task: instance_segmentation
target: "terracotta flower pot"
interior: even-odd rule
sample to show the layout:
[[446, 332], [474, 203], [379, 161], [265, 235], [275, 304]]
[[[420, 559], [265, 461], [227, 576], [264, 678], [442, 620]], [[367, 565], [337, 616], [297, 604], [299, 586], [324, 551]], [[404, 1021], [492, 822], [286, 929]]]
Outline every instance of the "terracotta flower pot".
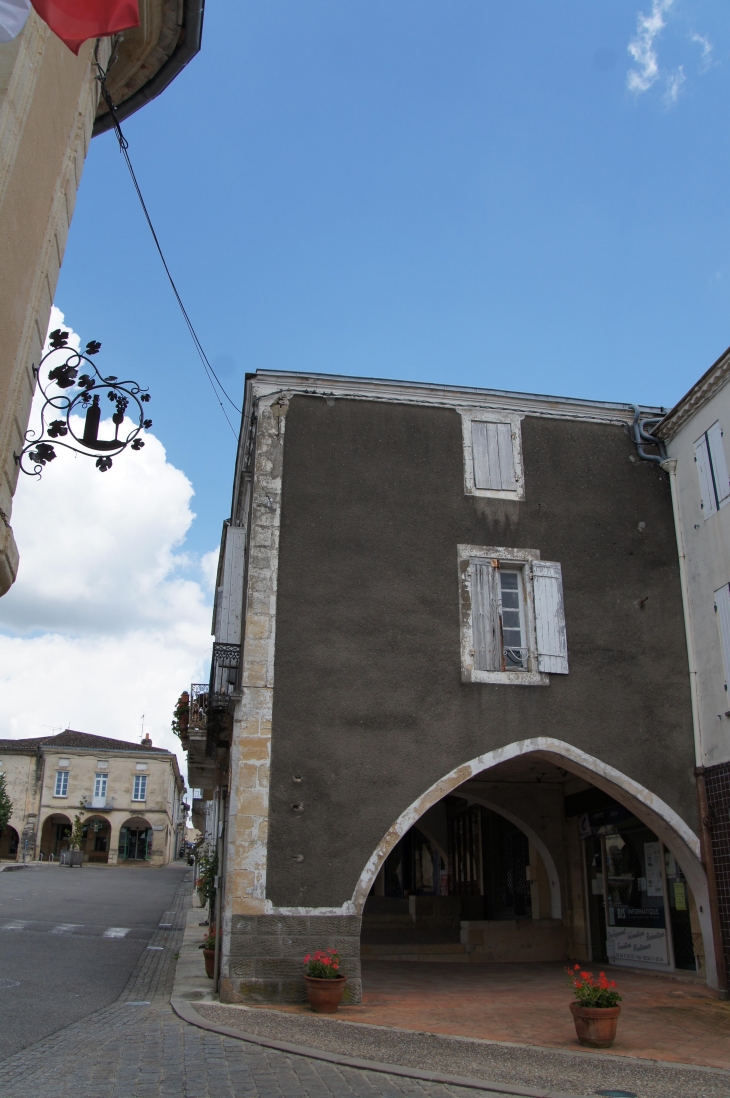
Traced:
[[577, 1037], [581, 1044], [595, 1048], [605, 1048], [610, 1047], [615, 1039], [618, 1019], [621, 1010], [620, 1006], [602, 1008], [586, 1007], [575, 1001], [570, 1003], [570, 1008], [573, 1015]]
[[332, 979], [322, 979], [304, 975], [307, 991], [307, 997], [314, 1012], [321, 1013], [335, 1013], [341, 1001], [347, 980], [345, 976]]
[[213, 980], [215, 973], [215, 949], [210, 949], [204, 948], [203, 952], [205, 960], [205, 965], [206, 975]]

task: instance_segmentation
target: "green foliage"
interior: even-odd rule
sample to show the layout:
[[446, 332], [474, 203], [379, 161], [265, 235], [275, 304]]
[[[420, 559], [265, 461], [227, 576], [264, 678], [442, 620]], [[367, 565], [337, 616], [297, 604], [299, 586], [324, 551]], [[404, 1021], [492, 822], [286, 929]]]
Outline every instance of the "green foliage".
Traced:
[[305, 974], [310, 977], [321, 979], [336, 979], [341, 978], [339, 953], [333, 949], [328, 949], [323, 951], [317, 951], [313, 954], [309, 954], [304, 957], [306, 968]]
[[171, 727], [174, 734], [178, 736], [184, 736], [187, 734], [189, 725], [190, 701], [188, 692], [184, 691], [181, 695], [176, 704], [173, 713], [173, 719], [171, 723]]
[[198, 891], [203, 893], [204, 902], [208, 905], [212, 904], [215, 898], [215, 878], [218, 872], [218, 861], [217, 852], [209, 846], [201, 846], [197, 852], [197, 861], [199, 872], [197, 887]]
[[4, 774], [0, 774], [0, 832], [2, 832], [7, 825], [13, 810], [13, 804], [6, 790], [6, 780]]
[[575, 965], [573, 969], [566, 969], [569, 983], [573, 989], [578, 1003], [583, 1007], [596, 1008], [608, 1008], [615, 1007], [622, 998], [615, 989], [617, 986], [614, 980], [608, 980], [604, 972], [600, 972], [598, 980], [594, 980], [593, 973], [581, 970], [579, 965]]
[[83, 801], [79, 805], [80, 812], [74, 816], [74, 824], [69, 842], [71, 850], [80, 850], [83, 842], [83, 819], [86, 807]]

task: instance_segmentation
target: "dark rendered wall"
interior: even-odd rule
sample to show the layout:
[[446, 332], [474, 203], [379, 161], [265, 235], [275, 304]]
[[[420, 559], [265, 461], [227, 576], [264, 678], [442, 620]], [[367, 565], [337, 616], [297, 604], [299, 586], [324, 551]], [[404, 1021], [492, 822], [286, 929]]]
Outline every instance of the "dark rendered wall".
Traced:
[[[693, 739], [678, 564], [668, 479], [655, 465], [629, 459], [636, 453], [624, 427], [529, 417], [522, 420], [526, 497], [521, 503], [464, 496], [461, 422], [456, 411], [384, 403], [295, 397], [287, 414], [278, 585], [267, 894], [276, 905], [337, 906], [350, 897], [369, 856], [400, 812], [454, 767], [496, 747], [543, 734], [564, 740], [610, 764], [659, 795], [696, 828]], [[552, 675], [549, 688], [461, 683], [457, 543], [540, 549], [542, 558], [562, 563], [570, 665], [569, 676]]]

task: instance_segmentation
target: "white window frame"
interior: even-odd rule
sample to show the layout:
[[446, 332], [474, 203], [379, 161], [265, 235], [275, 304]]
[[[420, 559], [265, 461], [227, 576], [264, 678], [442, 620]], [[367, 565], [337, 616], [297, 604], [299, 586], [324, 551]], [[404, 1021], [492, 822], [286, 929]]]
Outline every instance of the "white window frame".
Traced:
[[[461, 667], [461, 682], [532, 686], [549, 686], [551, 673], [567, 674], [567, 655], [553, 656], [538, 653], [538, 635], [535, 608], [534, 579], [535, 565], [543, 563], [543, 570], [551, 568], [560, 574], [559, 566], [552, 562], [541, 562], [540, 550], [486, 546], [458, 545], [458, 558], [460, 601]], [[525, 628], [524, 646], [527, 650], [527, 669], [487, 671], [476, 667], [472, 592], [473, 562], [490, 563], [495, 560], [511, 569], [521, 568], [524, 622]], [[539, 670], [539, 663], [548, 665], [548, 670]]]
[[142, 802], [146, 801], [147, 774], [143, 773], [136, 773], [134, 776], [132, 802]]
[[[523, 414], [483, 408], [460, 409], [461, 416], [464, 459], [464, 494], [478, 497], [515, 500], [525, 499], [524, 476], [521, 435], [521, 422]], [[473, 447], [472, 442], [472, 426], [474, 422], [509, 424], [511, 430], [515, 481], [516, 486], [515, 490], [477, 488], [475, 484]]]
[[93, 795], [95, 801], [99, 799], [106, 801], [108, 781], [109, 776], [107, 772], [98, 772], [95, 775], [94, 793]]
[[[56, 774], [54, 790], [54, 797], [59, 798], [66, 798], [68, 795], [69, 770], [57, 770]], [[58, 792], [60, 788], [62, 791]]]

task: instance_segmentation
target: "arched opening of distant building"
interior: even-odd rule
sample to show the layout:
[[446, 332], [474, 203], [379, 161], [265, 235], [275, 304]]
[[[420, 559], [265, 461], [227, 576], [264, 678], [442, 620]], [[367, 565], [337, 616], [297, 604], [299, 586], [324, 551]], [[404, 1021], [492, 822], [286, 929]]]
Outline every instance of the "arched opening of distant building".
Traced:
[[72, 830], [72, 823], [67, 815], [60, 813], [54, 813], [45, 818], [43, 823], [41, 833], [40, 853], [44, 859], [53, 858], [57, 861], [61, 851], [69, 849]]
[[10, 860], [15, 861], [17, 857], [19, 842], [19, 838], [18, 833], [14, 827], [7, 825], [0, 833], [0, 860]]
[[125, 822], [120, 830], [118, 849], [118, 860], [129, 862], [144, 862], [150, 859], [152, 845], [153, 829], [149, 822], [143, 817], [132, 817]]

